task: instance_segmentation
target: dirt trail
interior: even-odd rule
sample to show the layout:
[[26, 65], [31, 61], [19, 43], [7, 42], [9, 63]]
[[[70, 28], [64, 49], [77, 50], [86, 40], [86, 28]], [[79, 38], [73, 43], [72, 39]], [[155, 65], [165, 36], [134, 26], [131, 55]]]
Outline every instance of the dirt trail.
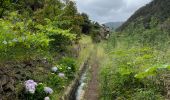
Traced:
[[92, 60], [90, 71], [90, 79], [88, 83], [86, 91], [85, 90], [84, 100], [99, 100], [99, 89], [98, 91], [99, 87], [98, 75], [99, 73], [98, 74], [99, 70], [99, 64], [97, 54], [97, 52], [95, 49], [96, 52], [95, 52], [93, 57]]

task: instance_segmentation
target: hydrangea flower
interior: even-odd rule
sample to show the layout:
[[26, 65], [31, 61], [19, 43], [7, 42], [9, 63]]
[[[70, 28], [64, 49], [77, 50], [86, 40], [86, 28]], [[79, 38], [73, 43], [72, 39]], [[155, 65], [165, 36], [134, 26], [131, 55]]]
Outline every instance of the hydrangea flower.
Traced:
[[65, 75], [64, 73], [59, 73], [58, 76], [62, 78], [66, 76]]
[[50, 100], [50, 98], [49, 97], [45, 97], [44, 100]]
[[4, 40], [2, 43], [6, 45], [8, 42]]
[[19, 39], [15, 38], [11, 41], [16, 42], [18, 42], [18, 40]]
[[26, 81], [25, 82], [25, 87], [26, 91], [32, 94], [34, 94], [36, 89], [37, 83], [32, 80], [28, 80]]
[[69, 70], [71, 70], [71, 67], [68, 67]]
[[44, 87], [44, 92], [48, 94], [52, 94], [53, 92], [53, 90], [49, 87]]
[[57, 72], [58, 68], [56, 67], [52, 67], [52, 71], [55, 72]]

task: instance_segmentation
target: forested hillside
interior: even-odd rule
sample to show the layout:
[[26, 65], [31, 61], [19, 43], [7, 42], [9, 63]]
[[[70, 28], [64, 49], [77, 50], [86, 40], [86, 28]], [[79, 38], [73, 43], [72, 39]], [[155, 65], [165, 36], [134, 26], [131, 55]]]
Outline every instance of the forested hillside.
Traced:
[[154, 20], [158, 22], [154, 24], [160, 24], [158, 25], [162, 24], [169, 19], [170, 15], [170, 4], [169, 0], [152, 0], [152, 2], [141, 8], [134, 13], [122, 26], [117, 29], [118, 31], [122, 31], [128, 28], [128, 26], [132, 24], [133, 22], [136, 28], [138, 28], [136, 27], [140, 24], [142, 24], [145, 29], [149, 29], [153, 27], [150, 24], [151, 21]]

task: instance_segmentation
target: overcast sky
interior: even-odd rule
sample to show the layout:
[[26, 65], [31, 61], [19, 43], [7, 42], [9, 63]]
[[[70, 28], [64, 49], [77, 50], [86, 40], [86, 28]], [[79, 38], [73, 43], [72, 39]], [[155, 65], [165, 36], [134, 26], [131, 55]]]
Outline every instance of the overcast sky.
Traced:
[[88, 14], [91, 20], [97, 21], [101, 23], [112, 22], [124, 21], [128, 19], [136, 10], [150, 2], [152, 0], [75, 0], [77, 4], [78, 9], [80, 12], [84, 12]]

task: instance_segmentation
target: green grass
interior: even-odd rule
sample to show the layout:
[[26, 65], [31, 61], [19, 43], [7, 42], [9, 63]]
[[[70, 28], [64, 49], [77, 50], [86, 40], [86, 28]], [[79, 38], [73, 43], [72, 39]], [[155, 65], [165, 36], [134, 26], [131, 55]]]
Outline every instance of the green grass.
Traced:
[[[169, 66], [169, 60], [170, 58], [168, 49], [159, 49], [158, 50], [157, 45], [149, 45], [151, 46], [141, 44], [133, 39], [133, 37], [117, 36], [113, 33], [113, 34], [108, 41], [109, 42], [103, 42], [102, 46], [100, 47], [105, 48], [104, 53], [103, 59], [101, 60], [100, 75], [100, 99], [103, 100], [111, 100], [115, 99], [122, 100], [126, 99], [127, 100], [143, 100], [141, 99], [148, 100], [164, 100], [166, 93], [164, 92], [164, 88], [162, 78], [163, 74], [167, 73], [167, 69], [162, 67], [162, 66], [167, 65]], [[139, 75], [143, 77], [135, 77]], [[162, 46], [164, 46], [163, 43]], [[162, 70], [159, 69], [162, 68]]]

